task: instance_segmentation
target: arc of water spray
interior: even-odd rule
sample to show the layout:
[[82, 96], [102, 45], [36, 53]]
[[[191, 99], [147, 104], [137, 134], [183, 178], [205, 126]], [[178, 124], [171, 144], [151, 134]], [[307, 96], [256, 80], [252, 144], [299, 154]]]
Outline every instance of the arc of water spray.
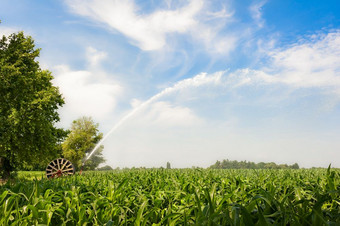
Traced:
[[208, 77], [206, 73], [202, 73], [195, 76], [191, 78], [185, 79], [178, 82], [174, 85], [163, 90], [150, 98], [135, 108], [121, 119], [113, 128], [108, 132], [94, 148], [91, 152], [86, 158], [83, 164], [84, 165], [87, 160], [91, 157], [104, 141], [115, 131], [128, 119], [131, 117], [144, 107], [150, 104], [156, 100], [168, 94], [187, 88], [192, 87], [196, 87], [211, 83], [214, 84], [220, 84], [222, 75], [226, 72], [224, 71], [220, 71], [222, 72], [217, 72], [209, 76]]

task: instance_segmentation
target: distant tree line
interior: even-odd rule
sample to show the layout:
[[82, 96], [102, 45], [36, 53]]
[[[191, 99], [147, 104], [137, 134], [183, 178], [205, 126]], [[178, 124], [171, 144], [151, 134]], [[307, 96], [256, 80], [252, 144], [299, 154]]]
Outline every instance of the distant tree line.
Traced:
[[299, 169], [299, 164], [295, 163], [291, 165], [283, 164], [279, 164], [279, 165], [273, 162], [266, 163], [264, 162], [257, 163], [244, 161], [239, 161], [241, 162], [234, 160], [233, 161], [226, 159], [228, 160], [218, 161], [209, 167], [211, 169]]

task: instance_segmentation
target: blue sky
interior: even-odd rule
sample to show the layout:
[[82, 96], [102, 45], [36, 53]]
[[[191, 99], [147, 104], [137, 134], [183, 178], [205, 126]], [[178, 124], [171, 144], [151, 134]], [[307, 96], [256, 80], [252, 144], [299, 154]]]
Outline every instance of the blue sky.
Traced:
[[123, 167], [140, 166], [155, 167], [164, 166], [168, 160], [175, 167], [208, 166], [223, 159], [286, 163], [291, 164], [296, 162], [303, 167], [320, 166], [325, 167], [329, 164], [340, 168], [340, 4], [336, 1], [213, 1], [196, 0], [186, 1], [177, 0], [155, 1], [127, 0], [96, 0], [34, 1], [2, 0], [0, 10], [0, 34], [8, 34], [22, 30], [33, 37], [37, 47], [42, 48], [39, 60], [42, 68], [50, 70], [55, 77], [54, 84], [60, 87], [67, 103], [60, 111], [61, 121], [58, 126], [69, 128], [71, 121], [81, 116], [90, 116], [100, 124], [100, 130], [106, 135], [118, 122], [119, 126], [104, 141], [104, 154], [109, 165]]

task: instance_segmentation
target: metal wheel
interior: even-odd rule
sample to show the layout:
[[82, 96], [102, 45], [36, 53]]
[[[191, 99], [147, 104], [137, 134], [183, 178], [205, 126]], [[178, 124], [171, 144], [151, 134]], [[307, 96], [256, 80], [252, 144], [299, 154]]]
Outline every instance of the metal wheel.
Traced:
[[50, 162], [46, 169], [46, 174], [47, 178], [62, 177], [60, 176], [72, 175], [75, 173], [75, 169], [73, 165], [70, 161], [63, 158], [58, 158], [60, 159], [56, 159]]

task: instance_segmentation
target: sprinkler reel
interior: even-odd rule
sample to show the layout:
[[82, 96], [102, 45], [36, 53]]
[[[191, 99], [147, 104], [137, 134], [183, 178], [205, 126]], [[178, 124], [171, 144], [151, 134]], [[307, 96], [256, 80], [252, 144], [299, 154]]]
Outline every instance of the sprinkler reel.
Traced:
[[75, 172], [75, 168], [72, 163], [68, 160], [63, 158], [59, 158], [54, 160], [49, 163], [46, 169], [46, 174], [47, 178], [52, 178], [70, 175], [73, 175]]

